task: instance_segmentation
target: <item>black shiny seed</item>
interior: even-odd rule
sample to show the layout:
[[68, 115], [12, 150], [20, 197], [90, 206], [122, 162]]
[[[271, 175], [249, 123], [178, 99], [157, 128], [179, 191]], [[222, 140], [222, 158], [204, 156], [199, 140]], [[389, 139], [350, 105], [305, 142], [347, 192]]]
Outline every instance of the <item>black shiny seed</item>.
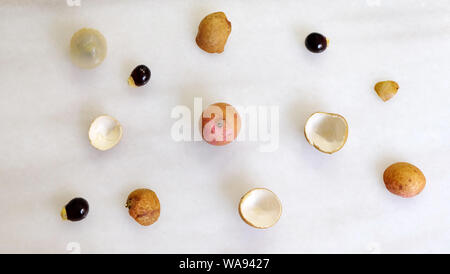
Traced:
[[136, 86], [142, 86], [146, 84], [150, 79], [151, 75], [151, 71], [150, 70], [147, 66], [143, 65], [139, 65], [132, 71], [131, 76]]
[[314, 53], [320, 53], [324, 51], [327, 47], [327, 41], [326, 37], [321, 34], [317, 33], [312, 33], [308, 35], [305, 40], [305, 45], [307, 48], [309, 50]]
[[65, 207], [66, 212], [67, 216], [67, 219], [71, 221], [79, 221], [85, 218], [87, 215], [89, 211], [89, 205], [87, 201], [85, 199], [81, 198], [73, 198]]

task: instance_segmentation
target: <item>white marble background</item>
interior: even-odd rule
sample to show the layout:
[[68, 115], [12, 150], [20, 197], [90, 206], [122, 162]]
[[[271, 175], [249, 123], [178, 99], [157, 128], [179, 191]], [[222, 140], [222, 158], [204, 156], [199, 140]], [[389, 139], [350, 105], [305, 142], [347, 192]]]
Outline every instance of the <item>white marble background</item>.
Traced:
[[[450, 80], [450, 1], [326, 0], [319, 1], [291, 0], [231, 0], [215, 1], [185, 0], [157, 1], [81, 0], [80, 7], [69, 7], [65, 1], [23, 0], [1, 0], [0, 6], [0, 253], [69, 253], [66, 247], [79, 247], [82, 253], [125, 252], [163, 253], [325, 253], [450, 252]], [[177, 104], [192, 107], [194, 96], [202, 97], [205, 105], [218, 101], [225, 101], [235, 105], [276, 105], [280, 108], [279, 149], [267, 154], [258, 151], [259, 143], [242, 141], [219, 149], [202, 142], [177, 143], [172, 140], [170, 130], [175, 121], [169, 115]], [[317, 110], [340, 113], [347, 118], [350, 128], [349, 140], [342, 150], [331, 156], [318, 152], [305, 141], [302, 128], [307, 117]], [[254, 186], [269, 187], [283, 202], [283, 215], [278, 224], [269, 230], [257, 230], [245, 224], [238, 215], [237, 204], [242, 194]], [[71, 34], [83, 27], [92, 27], [101, 31], [108, 41], [109, 53], [104, 63], [95, 70], [83, 71], [72, 65], [67, 53]], [[403, 199], [389, 193], [384, 186], [381, 175], [387, 166], [396, 161], [408, 161], [421, 168], [427, 179], [426, 189], [414, 199]], [[207, 55], [197, 47], [194, 41], [199, 22], [207, 13], [223, 10], [232, 23], [233, 29], [224, 54]], [[140, 227], [128, 215], [124, 203], [129, 192], [138, 187], [147, 187], [156, 191], [161, 201], [162, 213], [158, 222], [150, 227]], [[116, 117], [124, 126], [124, 137], [118, 146], [107, 152], [97, 151], [88, 144], [87, 131], [91, 120], [104, 112]], [[83, 196], [90, 202], [91, 211], [87, 219], [78, 223], [62, 222], [59, 215], [60, 208], [74, 196]], [[146, 63], [153, 73], [150, 85], [140, 89], [128, 88], [126, 80], [134, 65]], [[332, 40], [329, 49], [321, 55], [310, 54], [303, 45], [304, 37], [312, 31], [322, 32]], [[401, 85], [397, 97], [384, 104], [373, 91], [373, 84], [384, 79], [394, 79]]]

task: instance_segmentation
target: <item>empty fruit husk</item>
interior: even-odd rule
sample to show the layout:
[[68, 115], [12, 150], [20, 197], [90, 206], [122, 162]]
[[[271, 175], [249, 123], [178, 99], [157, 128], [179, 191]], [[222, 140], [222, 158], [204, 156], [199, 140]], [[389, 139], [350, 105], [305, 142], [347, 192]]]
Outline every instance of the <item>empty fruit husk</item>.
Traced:
[[253, 227], [261, 229], [269, 228], [270, 227], [277, 223], [281, 216], [282, 211], [282, 207], [281, 202], [277, 196], [271, 191], [265, 188], [255, 188], [246, 193], [240, 200], [239, 209], [239, 213], [242, 219], [248, 224]]
[[399, 88], [399, 85], [394, 81], [381, 81], [376, 84], [374, 88], [379, 97], [384, 101], [388, 101], [390, 99], [394, 96], [395, 96]]
[[92, 122], [89, 131], [89, 135], [90, 143], [96, 148], [103, 151], [108, 150], [118, 144], [122, 136], [122, 127], [118, 121], [112, 117], [107, 115], [103, 115], [98, 117]]
[[340, 150], [346, 142], [348, 137], [348, 125], [344, 117], [338, 114], [320, 112], [316, 112], [310, 116], [305, 125], [304, 132], [307, 141], [318, 150], [325, 153], [331, 154]]

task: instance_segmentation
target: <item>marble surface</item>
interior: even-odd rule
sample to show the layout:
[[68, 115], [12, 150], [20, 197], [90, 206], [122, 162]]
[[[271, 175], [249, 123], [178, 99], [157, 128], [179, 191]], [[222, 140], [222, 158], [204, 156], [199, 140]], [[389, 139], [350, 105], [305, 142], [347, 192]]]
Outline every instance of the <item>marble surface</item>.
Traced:
[[[22, 0], [3, 0], [0, 4], [0, 252], [27, 253], [102, 253], [107, 252], [182, 253], [347, 253], [450, 252], [450, 157], [450, 4], [449, 0], [419, 1], [356, 0], [314, 1], [285, 0], [219, 1], [174, 0], [170, 1], [82, 1], [80, 6], [68, 6], [66, 1]], [[170, 133], [175, 120], [170, 114], [176, 106], [194, 107], [194, 97], [202, 98], [204, 106], [221, 100], [239, 106], [274, 106], [279, 108], [279, 141], [276, 151], [260, 152], [262, 141], [240, 141], [225, 147], [214, 147], [202, 142], [175, 142]], [[343, 149], [331, 156], [321, 153], [308, 144], [303, 135], [303, 126], [308, 116], [317, 110], [342, 114], [349, 123], [349, 138]], [[266, 187], [277, 193], [283, 204], [283, 215], [275, 226], [267, 230], [255, 230], [240, 219], [237, 208], [240, 197], [252, 187]], [[108, 42], [108, 57], [96, 70], [80, 70], [71, 63], [68, 48], [71, 35], [83, 26], [101, 30]], [[384, 186], [381, 175], [387, 166], [396, 161], [408, 161], [420, 167], [428, 180], [425, 190], [414, 199], [403, 199], [389, 193]], [[224, 53], [214, 56], [201, 51], [194, 41], [199, 22], [207, 13], [223, 10], [231, 21], [233, 29]], [[156, 190], [163, 209], [159, 221], [150, 227], [141, 227], [130, 218], [124, 206], [128, 193], [142, 186]], [[117, 118], [125, 128], [121, 144], [109, 151], [101, 153], [90, 146], [87, 136], [88, 125], [97, 116], [106, 113]], [[86, 197], [92, 206], [88, 218], [78, 223], [63, 222], [59, 215], [60, 208], [74, 196]], [[134, 65], [147, 64], [152, 70], [152, 80], [145, 88], [133, 89], [127, 86], [127, 78]], [[303, 45], [305, 35], [314, 31], [325, 33], [331, 42], [327, 51], [319, 55], [310, 54]], [[384, 104], [372, 88], [378, 80], [396, 80], [401, 85], [397, 96]]]

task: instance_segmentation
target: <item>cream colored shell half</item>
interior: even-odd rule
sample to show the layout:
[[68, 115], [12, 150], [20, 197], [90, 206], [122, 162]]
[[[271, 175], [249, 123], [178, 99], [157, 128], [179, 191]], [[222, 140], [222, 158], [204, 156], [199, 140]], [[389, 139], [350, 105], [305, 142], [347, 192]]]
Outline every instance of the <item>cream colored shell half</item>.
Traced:
[[269, 228], [270, 227], [277, 223], [281, 216], [282, 211], [282, 207], [281, 202], [277, 196], [271, 191], [265, 188], [255, 188], [246, 193], [240, 200], [239, 209], [239, 213], [242, 219], [248, 224], [253, 227], [261, 229]]
[[73, 63], [81, 68], [87, 69], [91, 69], [96, 67], [102, 63], [105, 58], [107, 54], [107, 45], [105, 37], [98, 31], [94, 29], [84, 28], [75, 33], [72, 38], [70, 44], [70, 55]]
[[304, 133], [307, 140], [310, 144], [320, 151], [326, 153], [331, 154], [340, 150], [346, 143], [348, 136], [348, 124], [344, 117], [338, 114], [320, 112], [316, 112], [309, 117], [304, 128]]
[[112, 117], [107, 115], [103, 115], [96, 118], [91, 124], [89, 131], [89, 139], [91, 144], [96, 148], [103, 151], [108, 150], [118, 144], [122, 136], [122, 127], [118, 121]]

